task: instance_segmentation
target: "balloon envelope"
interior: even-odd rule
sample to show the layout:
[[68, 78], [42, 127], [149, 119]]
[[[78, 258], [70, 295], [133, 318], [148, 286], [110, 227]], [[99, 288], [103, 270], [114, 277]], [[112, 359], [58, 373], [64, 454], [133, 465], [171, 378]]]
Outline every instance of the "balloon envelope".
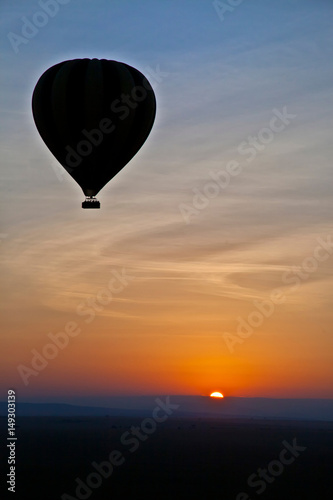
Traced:
[[156, 102], [153, 90], [145, 76], [136, 69], [124, 63], [109, 60], [87, 59], [75, 59], [62, 62], [51, 67], [40, 77], [33, 92], [32, 105], [33, 115], [37, 129], [50, 151], [81, 187], [85, 195], [91, 197], [96, 195], [135, 155], [147, 138], [153, 125], [156, 112]]

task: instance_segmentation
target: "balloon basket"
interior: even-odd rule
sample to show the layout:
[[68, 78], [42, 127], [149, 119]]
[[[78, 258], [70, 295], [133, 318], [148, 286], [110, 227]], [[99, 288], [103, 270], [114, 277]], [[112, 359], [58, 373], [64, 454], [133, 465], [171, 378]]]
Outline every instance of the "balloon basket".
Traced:
[[85, 209], [99, 209], [100, 207], [100, 203], [96, 198], [92, 197], [87, 197], [83, 203], [82, 201], [82, 208]]

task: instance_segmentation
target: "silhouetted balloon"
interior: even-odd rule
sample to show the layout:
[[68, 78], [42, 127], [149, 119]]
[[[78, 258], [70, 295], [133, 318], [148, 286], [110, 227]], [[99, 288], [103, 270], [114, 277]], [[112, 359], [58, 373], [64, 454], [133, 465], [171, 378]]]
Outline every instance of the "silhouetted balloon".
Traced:
[[135, 155], [148, 137], [154, 122], [156, 110], [156, 102], [153, 90], [145, 76], [136, 69], [124, 63], [109, 60], [87, 59], [76, 59], [62, 62], [51, 67], [40, 77], [33, 92], [32, 105], [33, 115], [38, 131], [50, 151], [81, 187], [88, 199], [82, 204], [83, 208], [99, 208], [99, 203], [94, 197]]

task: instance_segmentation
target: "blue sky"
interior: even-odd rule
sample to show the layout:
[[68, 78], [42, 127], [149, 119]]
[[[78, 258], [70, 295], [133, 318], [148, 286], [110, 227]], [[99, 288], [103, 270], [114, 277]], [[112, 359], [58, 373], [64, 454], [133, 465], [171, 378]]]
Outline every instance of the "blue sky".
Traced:
[[[187, 1], [71, 0], [58, 8], [58, 12], [28, 41], [19, 45], [16, 54], [8, 37], [9, 33], [21, 34], [25, 18], [31, 20], [42, 7], [35, 1], [3, 0], [0, 7], [2, 43], [1, 97], [1, 245], [4, 255], [5, 294], [2, 303], [7, 312], [20, 308], [31, 320], [31, 325], [39, 325], [26, 350], [40, 344], [46, 327], [60, 328], [64, 318], [71, 314], [82, 294], [102, 286], [107, 265], [135, 268], [141, 285], [130, 300], [139, 305], [139, 295], [156, 296], [158, 314], [152, 322], [156, 326], [159, 314], [164, 318], [164, 304], [178, 296], [188, 304], [185, 309], [191, 316], [197, 308], [198, 292], [206, 301], [220, 297], [244, 304], [281, 281], [281, 273], [311, 255], [317, 238], [332, 235], [332, 113], [333, 39], [332, 24], [333, 4], [328, 0], [268, 0], [243, 1], [221, 20], [212, 1]], [[83, 193], [66, 172], [62, 171], [38, 135], [31, 115], [31, 95], [39, 76], [50, 66], [64, 60], [83, 57], [115, 59], [134, 66], [147, 75], [156, 93], [158, 109], [155, 126], [143, 149], [100, 194], [102, 208], [97, 215], [80, 210]], [[302, 293], [291, 298], [276, 327], [277, 337], [291, 318], [297, 335], [320, 335], [316, 361], [331, 343], [328, 334], [333, 320], [329, 306], [332, 296], [332, 262], [328, 259], [302, 288]], [[210, 173], [223, 172], [230, 161], [241, 163], [242, 171], [203, 209], [195, 208], [189, 221], [184, 219], [184, 206], [193, 208], [193, 197], [211, 181]], [[276, 110], [281, 113], [285, 107], [293, 117], [281, 132], [275, 132], [268, 144], [261, 143], [253, 161], [239, 151], [240, 145], [269, 126]], [[24, 354], [14, 354], [12, 342], [21, 337], [10, 312], [6, 316], [6, 337], [12, 362], [6, 369], [15, 378], [15, 367]], [[180, 288], [167, 288], [164, 295], [144, 285], [153, 276], [160, 284], [169, 276], [181, 280]], [[231, 328], [235, 315], [221, 320], [219, 333], [215, 324], [211, 335], [220, 339], [224, 328]], [[313, 310], [303, 313], [309, 303], [314, 304]], [[122, 310], [124, 317], [135, 313]], [[36, 298], [32, 307], [29, 296]], [[309, 326], [310, 315], [314, 324]]]

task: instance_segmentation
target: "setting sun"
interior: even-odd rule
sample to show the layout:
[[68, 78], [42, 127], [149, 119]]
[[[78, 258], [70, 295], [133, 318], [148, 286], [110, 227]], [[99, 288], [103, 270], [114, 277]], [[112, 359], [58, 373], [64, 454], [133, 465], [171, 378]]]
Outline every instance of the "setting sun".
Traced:
[[223, 394], [219, 392], [214, 392], [210, 394], [210, 397], [215, 398], [224, 398]]

